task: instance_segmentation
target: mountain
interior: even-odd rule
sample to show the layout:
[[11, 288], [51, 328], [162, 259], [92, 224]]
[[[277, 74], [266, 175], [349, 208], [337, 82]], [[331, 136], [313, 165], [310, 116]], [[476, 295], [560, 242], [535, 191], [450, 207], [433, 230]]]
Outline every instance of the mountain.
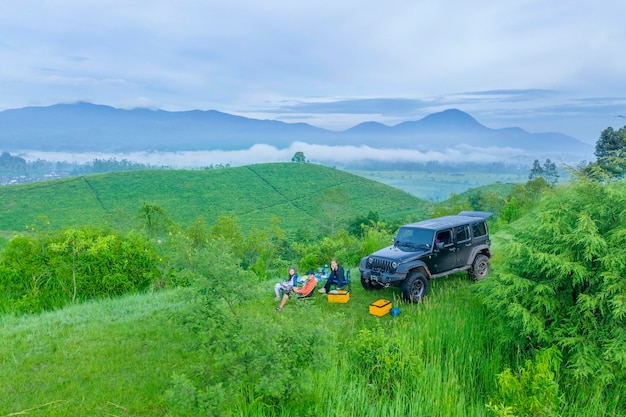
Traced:
[[267, 144], [280, 148], [288, 147], [293, 141], [324, 145], [346, 145], [438, 151], [461, 146], [480, 147], [513, 148], [523, 154], [527, 153], [535, 155], [539, 153], [587, 157], [592, 154], [592, 147], [572, 137], [557, 133], [530, 133], [518, 128], [491, 129], [481, 124], [468, 114], [458, 109], [451, 109], [429, 115], [417, 121], [409, 121], [390, 126], [375, 122], [365, 122], [344, 131], [332, 131], [315, 127], [305, 123], [288, 123], [271, 120], [261, 120], [232, 115], [213, 110], [205, 111], [198, 110], [177, 112], [143, 109], [124, 110], [102, 105], [81, 102], [73, 104], [61, 104], [44, 107], [30, 107], [0, 111], [0, 151], [33, 150], [67, 152], [106, 152], [228, 150], [247, 149], [256, 144]]
[[195, 111], [174, 112], [144, 109], [123, 110], [107, 106], [87, 103], [53, 105], [48, 107], [31, 107], [0, 111], [0, 141], [4, 150], [17, 149], [34, 149], [47, 151], [102, 152], [123, 152], [147, 150], [173, 151], [188, 150], [219, 149], [231, 150], [248, 148], [256, 143], [274, 143], [278, 146], [286, 146], [291, 143], [293, 136], [315, 135], [323, 130], [303, 123], [289, 124], [277, 121], [252, 119], [214, 111]]

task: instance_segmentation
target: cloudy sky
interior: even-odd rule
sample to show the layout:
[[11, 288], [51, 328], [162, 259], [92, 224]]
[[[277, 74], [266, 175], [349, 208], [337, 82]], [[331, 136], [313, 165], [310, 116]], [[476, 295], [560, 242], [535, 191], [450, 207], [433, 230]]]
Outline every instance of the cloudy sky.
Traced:
[[316, 0], [305, 2], [277, 0], [4, 0], [0, 5], [0, 110], [83, 101], [123, 108], [146, 107], [169, 110], [212, 109], [248, 117], [307, 123], [339, 131], [372, 120], [392, 125], [453, 107], [467, 112], [486, 126], [494, 128], [518, 126], [530, 132], [558, 131], [594, 144], [603, 128], [626, 126], [626, 93], [626, 2], [622, 0], [509, 0], [505, 1], [427, 0], [416, 1]]

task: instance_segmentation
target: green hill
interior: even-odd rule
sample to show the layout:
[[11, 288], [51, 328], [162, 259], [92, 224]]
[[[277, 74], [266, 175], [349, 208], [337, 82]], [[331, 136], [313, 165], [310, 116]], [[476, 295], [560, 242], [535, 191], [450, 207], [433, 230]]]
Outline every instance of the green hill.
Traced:
[[244, 229], [269, 222], [274, 215], [281, 220], [280, 226], [287, 230], [295, 230], [305, 224], [316, 225], [348, 219], [374, 211], [379, 213], [381, 219], [420, 218], [426, 215], [431, 204], [408, 193], [381, 183], [335, 169], [313, 164], [273, 163], [211, 170], [152, 170], [97, 174], [0, 188], [0, 231], [6, 233], [23, 230], [33, 223], [38, 216], [47, 216], [51, 229], [88, 224], [104, 224], [118, 221], [134, 221], [141, 206], [145, 203], [157, 205], [166, 211], [174, 221], [184, 226], [202, 217], [210, 224], [221, 214], [234, 212]]

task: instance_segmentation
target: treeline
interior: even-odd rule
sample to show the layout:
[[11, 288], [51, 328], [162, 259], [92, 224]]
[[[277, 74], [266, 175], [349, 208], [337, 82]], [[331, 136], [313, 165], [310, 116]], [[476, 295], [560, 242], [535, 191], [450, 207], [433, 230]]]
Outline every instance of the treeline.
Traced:
[[21, 182], [27, 182], [38, 181], [52, 177], [62, 177], [82, 175], [94, 173], [114, 172], [135, 170], [152, 169], [165, 169], [166, 167], [156, 167], [127, 160], [126, 159], [118, 160], [114, 158], [104, 159], [95, 159], [87, 163], [81, 164], [74, 162], [61, 161], [55, 162], [39, 159], [32, 161], [28, 161], [21, 157], [13, 155], [7, 152], [0, 153], [0, 177], [4, 179], [2, 183], [10, 183], [11, 179], [19, 177]]

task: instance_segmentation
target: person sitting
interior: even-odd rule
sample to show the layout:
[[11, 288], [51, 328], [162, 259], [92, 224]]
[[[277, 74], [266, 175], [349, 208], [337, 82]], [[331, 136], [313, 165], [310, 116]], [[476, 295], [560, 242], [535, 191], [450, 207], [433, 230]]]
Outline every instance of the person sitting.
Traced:
[[331, 262], [331, 267], [324, 287], [319, 290], [320, 293], [324, 293], [327, 294], [330, 290], [330, 288], [333, 284], [337, 287], [343, 287], [346, 283], [344, 270], [337, 262], [334, 258]]
[[292, 288], [296, 287], [298, 282], [298, 276], [294, 267], [289, 268], [289, 275], [282, 283], [278, 283], [274, 286], [275, 296], [276, 294], [275, 301], [281, 301], [281, 293], [290, 292]]
[[297, 294], [301, 298], [307, 297], [312, 294], [317, 284], [317, 280], [313, 270], [309, 270], [307, 273], [308, 277], [304, 284], [301, 288], [294, 286], [288, 291], [284, 291], [282, 299], [280, 305], [274, 310], [279, 313], [283, 308], [287, 302], [291, 293]]

